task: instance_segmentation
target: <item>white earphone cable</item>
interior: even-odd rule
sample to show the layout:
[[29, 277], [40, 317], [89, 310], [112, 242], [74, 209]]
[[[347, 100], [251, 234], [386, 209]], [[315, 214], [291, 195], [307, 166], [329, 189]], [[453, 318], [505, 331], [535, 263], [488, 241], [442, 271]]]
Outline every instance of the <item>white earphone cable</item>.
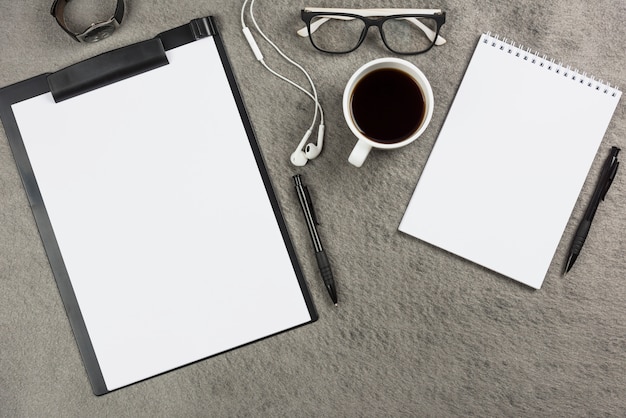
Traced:
[[[313, 94], [301, 86], [284, 76], [280, 74], [267, 65], [263, 57], [257, 57], [259, 61], [268, 71], [277, 77], [295, 87], [310, 97], [315, 102], [315, 111], [312, 123], [310, 128], [311, 132], [314, 129], [319, 109], [320, 121], [321, 130], [323, 129], [324, 123], [324, 117], [323, 110], [318, 99], [317, 91], [311, 78], [304, 68], [281, 51], [276, 44], [271, 41], [260, 28], [256, 20], [253, 12], [253, 8], [255, 0], [251, 0], [250, 7], [250, 17], [256, 29], [259, 33], [283, 58], [296, 67], [305, 75], [311, 86]], [[245, 14], [245, 10], [248, 0], [244, 0], [241, 11], [241, 19], [242, 27], [246, 28], [244, 16]]]

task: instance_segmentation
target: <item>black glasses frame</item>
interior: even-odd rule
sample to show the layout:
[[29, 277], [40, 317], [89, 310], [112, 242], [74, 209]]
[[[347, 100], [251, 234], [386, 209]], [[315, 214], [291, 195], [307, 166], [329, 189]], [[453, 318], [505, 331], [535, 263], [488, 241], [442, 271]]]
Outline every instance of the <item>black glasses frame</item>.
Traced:
[[[358, 48], [362, 44], [366, 37], [370, 27], [374, 26], [378, 28], [380, 34], [383, 42], [387, 49], [399, 55], [418, 55], [426, 52], [434, 46], [442, 25], [445, 23], [445, 12], [430, 14], [401, 14], [372, 18], [350, 13], [322, 12], [313, 12], [305, 10], [301, 10], [301, 18], [306, 24], [308, 32], [308, 36], [313, 46], [318, 50], [322, 52], [334, 54], [343, 54], [352, 52]], [[317, 46], [313, 40], [313, 35], [310, 30], [312, 18], [322, 16], [343, 16], [361, 20], [365, 25], [361, 33], [360, 38], [356, 45], [351, 49], [347, 51], [328, 51]], [[384, 23], [389, 20], [393, 20], [401, 18], [409, 18], [407, 17], [424, 18], [430, 18], [434, 20], [437, 25], [434, 37], [430, 45], [424, 50], [417, 52], [402, 52], [394, 50], [387, 42], [383, 28]]]

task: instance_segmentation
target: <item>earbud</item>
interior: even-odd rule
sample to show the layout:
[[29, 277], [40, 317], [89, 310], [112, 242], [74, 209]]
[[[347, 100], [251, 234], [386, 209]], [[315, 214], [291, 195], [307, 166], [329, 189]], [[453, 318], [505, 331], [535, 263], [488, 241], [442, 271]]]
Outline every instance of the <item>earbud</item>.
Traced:
[[310, 160], [316, 158], [321, 152], [321, 147], [317, 147], [319, 146], [310, 143], [306, 145], [304, 152], [306, 157]]
[[312, 133], [311, 129], [307, 130], [307, 131], [299, 143], [297, 149], [291, 154], [290, 159], [291, 163], [297, 166], [303, 166], [310, 160], [315, 158], [320, 155], [323, 145], [325, 126], [320, 123], [318, 130], [318, 137], [317, 144], [309, 143], [304, 146], [304, 151], [302, 148]]
[[296, 166], [300, 167], [305, 165], [308, 161], [308, 159], [304, 151], [300, 150], [296, 150], [291, 154], [290, 159], [291, 163]]
[[[291, 163], [297, 166], [303, 166], [307, 163], [309, 159], [306, 154], [302, 149], [304, 145], [309, 138], [312, 132], [310, 128], [305, 134], [299, 143], [295, 151], [291, 154], [290, 159]], [[311, 145], [311, 143], [306, 146]]]
[[317, 144], [310, 143], [306, 145], [304, 150], [306, 157], [310, 160], [315, 158], [320, 155], [323, 147], [324, 133], [325, 126], [321, 124], [318, 129], [318, 139]]

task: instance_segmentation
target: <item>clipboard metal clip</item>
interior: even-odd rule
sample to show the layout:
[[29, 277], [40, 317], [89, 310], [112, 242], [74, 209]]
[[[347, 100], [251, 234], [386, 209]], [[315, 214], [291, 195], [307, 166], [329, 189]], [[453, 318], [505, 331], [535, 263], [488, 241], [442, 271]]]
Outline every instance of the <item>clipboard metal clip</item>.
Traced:
[[213, 21], [206, 17], [193, 19], [189, 24], [191, 30], [193, 35], [196, 40], [210, 36], [213, 36], [217, 33], [213, 25]]

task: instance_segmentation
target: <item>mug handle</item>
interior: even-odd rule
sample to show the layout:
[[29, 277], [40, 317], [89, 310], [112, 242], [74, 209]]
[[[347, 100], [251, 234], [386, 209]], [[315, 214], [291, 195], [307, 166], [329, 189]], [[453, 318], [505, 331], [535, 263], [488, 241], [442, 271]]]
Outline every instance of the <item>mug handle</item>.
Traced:
[[365, 141], [360, 139], [357, 143], [349, 156], [348, 161], [353, 165], [360, 168], [363, 164], [369, 153], [372, 148], [372, 146]]

